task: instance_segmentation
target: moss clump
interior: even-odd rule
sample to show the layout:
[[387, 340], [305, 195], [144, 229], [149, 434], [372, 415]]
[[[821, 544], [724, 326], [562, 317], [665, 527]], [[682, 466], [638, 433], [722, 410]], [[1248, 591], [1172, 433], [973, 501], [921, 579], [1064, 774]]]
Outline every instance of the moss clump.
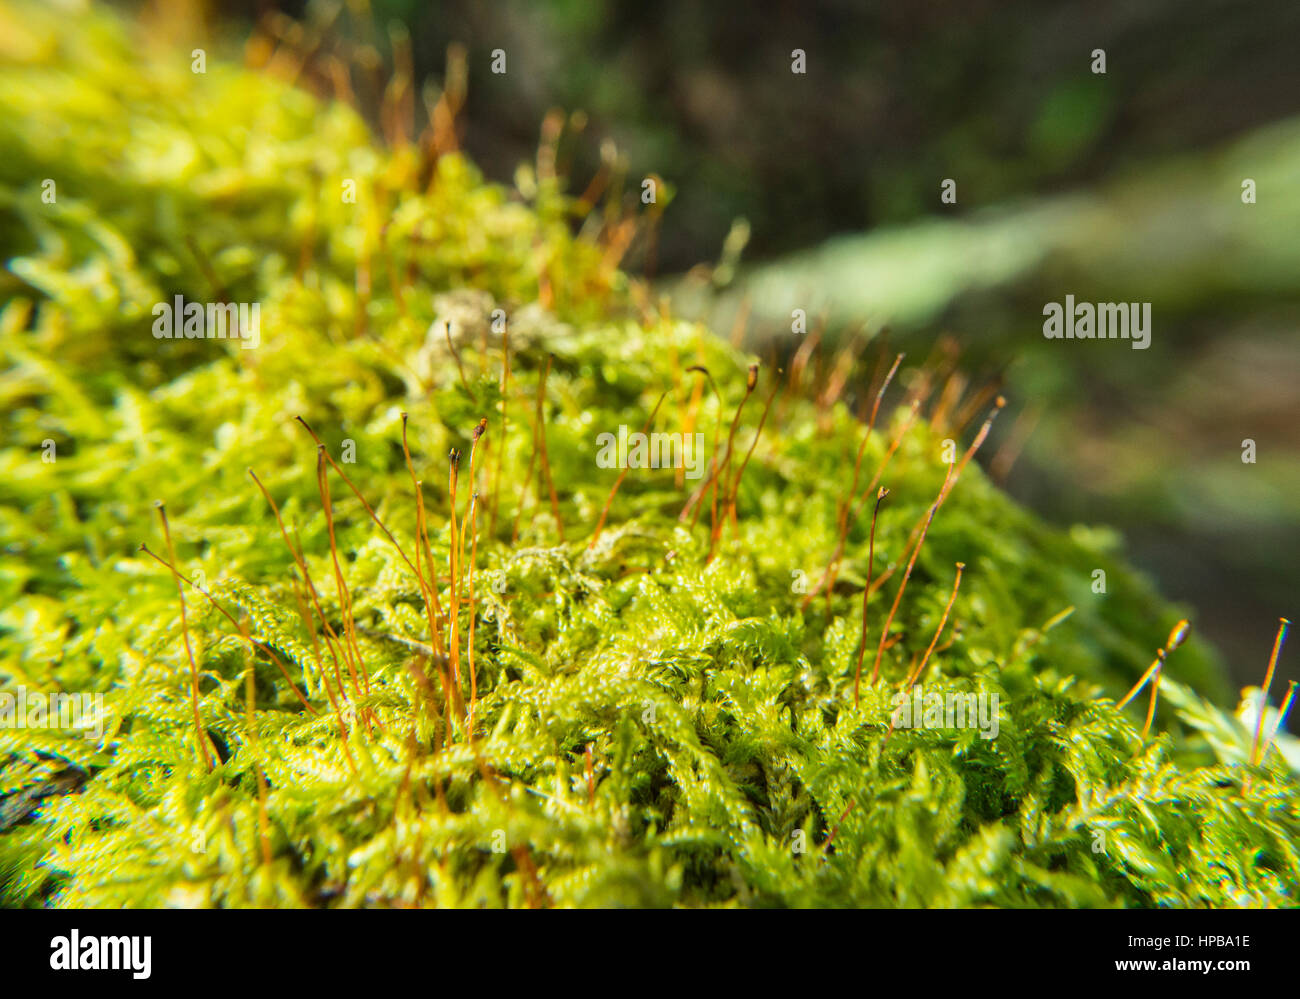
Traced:
[[[1216, 666], [1192, 643], [1172, 659], [1166, 685], [1176, 703], [1148, 741], [1115, 705], [1178, 616], [1115, 559], [1105, 533], [1050, 531], [999, 493], [971, 464], [933, 520], [895, 619], [879, 682], [853, 695], [870, 525], [857, 518], [830, 603], [803, 599], [836, 548], [838, 514], [864, 427], [840, 404], [825, 408], [794, 390], [776, 397], [712, 557], [711, 509], [694, 525], [677, 517], [695, 484], [666, 469], [630, 470], [593, 545], [594, 528], [619, 472], [596, 464], [597, 434], [641, 427], [663, 392], [657, 427], [725, 438], [744, 395], [748, 360], [699, 327], [642, 311], [607, 237], [571, 236], [577, 206], [551, 181], [524, 177], [528, 198], [485, 183], [462, 157], [375, 148], [357, 117], [261, 76], [211, 64], [205, 77], [163, 54], [140, 62], [118, 25], [95, 16], [73, 30], [34, 8], [5, 8], [0, 231], [10, 257], [0, 320], [7, 447], [0, 453], [0, 675], [6, 688], [102, 692], [110, 718], [102, 740], [51, 729], [0, 729], [0, 900], [7, 905], [1284, 905], [1300, 885], [1300, 796], [1276, 753], [1257, 768], [1239, 763], [1252, 733], [1210, 704], [1224, 695]], [[899, 436], [875, 537], [876, 577], [896, 566], [868, 608], [869, 664], [913, 534], [944, 482], [943, 429], [920, 423]], [[967, 566], [947, 633], [922, 678], [927, 692], [999, 695], [998, 730], [890, 727], [893, 691], [936, 634], [959, 560]], [[261, 303], [261, 345], [153, 338], [151, 309], [174, 297]], [[187, 612], [182, 630], [176, 578], [137, 545], [169, 558], [152, 500], [165, 498]], [[758, 429], [770, 368], [737, 422], [734, 472]], [[906, 417], [900, 412], [867, 439], [863, 468], [878, 468]], [[426, 550], [403, 448], [403, 412], [429, 530]], [[274, 499], [302, 561], [290, 551], [248, 468]], [[454, 524], [447, 452], [462, 451]], [[339, 473], [356, 485], [392, 537], [382, 532]], [[442, 616], [426, 613], [430, 565]], [[1091, 592], [1093, 569], [1108, 571], [1108, 594]], [[45, 177], [57, 180], [57, 203], [40, 200]], [[509, 341], [492, 327], [496, 308], [508, 316]], [[344, 180], [357, 181], [357, 204], [340, 199]], [[708, 369], [718, 396], [689, 367]]]

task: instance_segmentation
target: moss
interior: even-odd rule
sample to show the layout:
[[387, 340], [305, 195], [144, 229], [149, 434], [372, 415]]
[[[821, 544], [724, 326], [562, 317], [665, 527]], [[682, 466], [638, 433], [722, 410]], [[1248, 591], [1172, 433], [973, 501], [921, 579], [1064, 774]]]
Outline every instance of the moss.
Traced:
[[[1115, 704], [1180, 615], [1123, 565], [1105, 531], [1057, 532], [1018, 508], [970, 464], [933, 520], [895, 619], [877, 683], [853, 698], [870, 518], [855, 520], [830, 602], [804, 600], [836, 548], [838, 514], [864, 427], [847, 409], [792, 390], [778, 396], [736, 493], [736, 517], [712, 548], [710, 508], [695, 525], [678, 517], [695, 484], [666, 469], [630, 470], [595, 530], [618, 473], [595, 462], [597, 433], [640, 428], [666, 391], [656, 427], [726, 437], [752, 361], [700, 327], [645, 309], [646, 293], [617, 269], [609, 233], [572, 235], [582, 208], [547, 180], [522, 195], [485, 182], [462, 156], [376, 148], [354, 113], [220, 63], [195, 76], [174, 52], [138, 57], [124, 28], [98, 14], [72, 28], [34, 7], [2, 8], [21, 29], [4, 48], [0, 229], [10, 256], [0, 317], [6, 447], [0, 453], [0, 671], [6, 687], [103, 693], [111, 721], [102, 741], [58, 730], [1, 730], [0, 898], [6, 905], [1283, 905], [1300, 887], [1300, 797], [1276, 754], [1255, 768], [1240, 763], [1252, 733], [1219, 708], [1225, 685], [1211, 654], [1191, 642], [1172, 657], [1165, 683], [1177, 702], [1148, 740]], [[869, 644], [878, 638], [915, 530], [944, 484], [943, 429], [919, 422], [899, 437], [875, 536], [875, 576], [895, 567], [868, 607]], [[999, 729], [891, 727], [892, 695], [939, 627], [959, 560], [967, 566], [946, 633], [921, 679], [927, 691], [999, 695]], [[261, 344], [153, 338], [151, 308], [174, 297], [261, 303]], [[402, 451], [403, 411], [444, 612], [453, 605], [449, 449], [461, 450], [456, 519], [463, 528], [474, 491], [477, 542], [466, 541], [454, 635], [451, 614], [431, 633], [419, 576], [415, 493]], [[321, 604], [317, 612], [250, 467], [293, 529]], [[165, 499], [187, 610], [182, 630], [176, 578], [138, 545], [168, 559], [153, 500]], [[771, 367], [739, 418], [732, 473], [758, 430]], [[906, 417], [899, 411], [868, 436], [863, 468], [878, 468]], [[316, 447], [299, 415], [324, 442], [332, 519], [319, 495]], [[187, 639], [193, 645], [202, 743], [195, 731]], [[491, 322], [497, 307], [508, 317], [510, 381], [502, 379], [507, 343]], [[392, 538], [378, 527], [339, 472], [356, 485]], [[43, 178], [57, 179], [57, 204], [41, 202]], [[1093, 569], [1107, 570], [1108, 593], [1091, 592]], [[344, 180], [357, 181], [357, 204], [340, 198]]]

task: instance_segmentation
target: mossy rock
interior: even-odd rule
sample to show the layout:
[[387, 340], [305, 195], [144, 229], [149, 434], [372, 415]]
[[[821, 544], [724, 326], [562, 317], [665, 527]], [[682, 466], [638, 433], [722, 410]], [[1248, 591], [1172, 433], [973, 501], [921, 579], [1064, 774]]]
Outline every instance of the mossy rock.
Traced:
[[[37, 7], [1, 5], [0, 231], [10, 263], [0, 280], [5, 446], [0, 453], [0, 676], [5, 688], [102, 693], [109, 717], [102, 740], [55, 729], [0, 729], [0, 903], [67, 906], [428, 905], [1234, 906], [1287, 904], [1300, 886], [1300, 795], [1284, 760], [1244, 763], [1253, 731], [1219, 708], [1227, 692], [1218, 664], [1193, 638], [1170, 658], [1154, 733], [1141, 738], [1143, 703], [1115, 709], [1181, 614], [1123, 565], [1106, 530], [1051, 530], [999, 492], [971, 461], [935, 514], [898, 607], [878, 672], [854, 693], [870, 542], [870, 511], [857, 511], [831, 598], [807, 600], [831, 557], [864, 426], [846, 407], [783, 390], [760, 428], [772, 367], [746, 402], [747, 358], [707, 331], [649, 309], [645, 290], [618, 270], [609, 235], [573, 234], [580, 207], [549, 177], [520, 176], [525, 195], [486, 183], [460, 154], [377, 147], [354, 112], [215, 60], [198, 76], [180, 51], [139, 55], [126, 28], [98, 13], [72, 25]], [[861, 488], [896, 440], [874, 538], [876, 591], [867, 609], [868, 667], [917, 533], [945, 483], [947, 427], [908, 421], [902, 407], [866, 437]], [[729, 512], [705, 494], [697, 521], [679, 516], [699, 483], [669, 468], [628, 470], [597, 529], [620, 472], [597, 463], [597, 434], [642, 428], [662, 395], [655, 430], [704, 434], [709, 455], [724, 454], [737, 411], [729, 484], [756, 440]], [[998, 695], [997, 729], [893, 726], [894, 692], [933, 644], [921, 682], [927, 692]], [[154, 307], [175, 298], [260, 304], [260, 342], [154, 338]], [[403, 449], [403, 413], [428, 525], [429, 547], [417, 544], [417, 504]], [[152, 502], [165, 499], [185, 604], [185, 627], [158, 515]], [[313, 583], [313, 595], [249, 469], [275, 501]], [[448, 452], [461, 451], [453, 527]], [[424, 595], [435, 588], [443, 614], [432, 636]], [[465, 538], [455, 595], [448, 570], [456, 537]], [[327, 519], [316, 474], [321, 459], [331, 501]], [[965, 575], [948, 614], [957, 562]]]

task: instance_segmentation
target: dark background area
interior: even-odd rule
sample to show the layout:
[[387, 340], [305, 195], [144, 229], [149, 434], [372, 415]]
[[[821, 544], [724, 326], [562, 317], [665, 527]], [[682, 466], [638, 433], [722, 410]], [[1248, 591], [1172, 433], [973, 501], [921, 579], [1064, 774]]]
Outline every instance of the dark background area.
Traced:
[[[856, 3], [845, 0], [702, 4], [688, 0], [644, 4], [629, 0], [448, 0], [377, 0], [369, 4], [221, 2], [208, 15], [253, 22], [271, 9], [332, 24], [387, 51], [387, 25], [398, 22], [410, 32], [416, 78], [441, 80], [449, 44], [466, 45], [471, 79], [464, 115], [463, 145], [490, 176], [507, 179], [536, 152], [539, 123], [551, 107], [587, 112], [589, 141], [577, 151], [573, 175], [585, 179], [597, 166], [599, 139], [612, 138], [636, 169], [661, 173], [678, 187], [673, 214], [660, 239], [663, 270], [684, 270], [715, 255], [734, 218], [744, 215], [754, 228], [747, 255], [756, 259], [805, 247], [836, 234], [903, 222], [935, 211], [935, 178], [960, 173], [964, 192], [956, 212], [1032, 194], [1066, 190], [1095, 181], [1127, 164], [1205, 147], [1300, 111], [1299, 4], [1269, 0], [1246, 7], [1224, 0], [1130, 0], [1123, 2], [945, 0], [905, 3]], [[1090, 51], [1105, 48], [1109, 70], [1104, 77], [1090, 73]], [[506, 74], [489, 73], [490, 53], [498, 47], [509, 53]], [[808, 53], [806, 76], [789, 73], [792, 49]]]

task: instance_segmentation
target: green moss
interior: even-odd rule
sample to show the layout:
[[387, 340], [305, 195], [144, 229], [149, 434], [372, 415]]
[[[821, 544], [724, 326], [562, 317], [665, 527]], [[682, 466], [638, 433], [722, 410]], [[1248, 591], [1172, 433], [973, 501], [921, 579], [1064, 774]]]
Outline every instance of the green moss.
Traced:
[[[117, 24], [92, 16], [73, 29], [35, 8], [0, 8], [8, 39], [0, 69], [0, 228], [9, 258], [0, 319], [6, 447], [0, 453], [0, 675], [6, 688], [103, 692], [111, 723], [101, 742], [57, 730], [0, 730], [0, 901], [8, 905], [996, 905], [1013, 906], [1286, 904], [1300, 885], [1300, 795], [1277, 754], [1253, 769], [1239, 762], [1252, 733], [1217, 707], [1226, 692], [1217, 664], [1194, 641], [1171, 657], [1157, 736], [1139, 738], [1141, 707], [1114, 709], [1180, 615], [1123, 565], [1105, 531], [1055, 532], [1012, 504], [971, 464], [935, 518], [896, 617], [879, 684], [852, 695], [867, 557], [867, 517], [854, 524], [829, 613], [819, 598], [804, 610], [798, 580], [816, 581], [835, 547], [837, 515], [863, 428], [845, 408], [782, 394], [764, 428], [737, 497], [737, 519], [710, 560], [709, 512], [693, 527], [677, 519], [691, 487], [666, 470], [629, 471], [595, 545], [594, 527], [618, 472], [596, 465], [596, 434], [640, 427], [667, 390], [657, 427], [677, 431], [697, 382], [687, 366], [706, 365], [724, 398], [701, 395], [697, 430], [725, 429], [743, 396], [747, 359], [698, 326], [647, 314], [598, 239], [571, 235], [575, 204], [547, 182], [525, 197], [484, 182], [461, 156], [445, 155], [429, 170], [412, 150], [380, 151], [353, 113], [216, 62], [200, 77], [177, 52], [140, 57]], [[330, 703], [337, 674], [298, 614], [295, 564], [247, 470], [251, 466], [294, 526], [330, 627], [345, 629], [317, 482], [315, 444], [292, 417], [304, 417], [353, 480], [406, 553], [415, 553], [416, 506], [401, 447], [404, 410], [445, 610], [450, 605], [448, 449], [462, 449], [458, 517], [467, 512], [471, 429], [484, 416], [474, 602], [461, 605], [461, 699], [471, 696], [465, 633], [474, 619], [475, 738], [445, 696], [417, 579], [338, 476], [329, 473], [337, 543], [363, 659], [344, 737]], [[936, 631], [960, 560], [968, 568], [951, 614], [962, 630], [928, 665], [925, 690], [1000, 696], [999, 730], [890, 728], [891, 694]], [[945, 481], [940, 434], [918, 423], [889, 465], [876, 539], [876, 575], [906, 558], [905, 542]], [[201, 676], [198, 712], [220, 759], [209, 771], [196, 740], [175, 579], [137, 545], [166, 553], [152, 501], [165, 498], [181, 574], [196, 579], [284, 663], [309, 712], [266, 652], [253, 652], [195, 588], [186, 587], [187, 619]], [[261, 345], [153, 338], [151, 308], [176, 296], [261, 303]], [[533, 448], [534, 399], [546, 364], [545, 437], [565, 534], [562, 541]], [[511, 371], [502, 454], [502, 337], [490, 328], [496, 307], [509, 314]], [[870, 436], [863, 468], [881, 463], [901, 414]], [[870, 603], [869, 642], [875, 644], [900, 573]], [[761, 416], [759, 397], [744, 408], [735, 440], [747, 448]], [[57, 180], [57, 204], [40, 200], [45, 177]], [[1108, 593], [1091, 592], [1095, 568], [1107, 570]], [[345, 179], [357, 181], [357, 205], [340, 198]], [[244, 699], [250, 670], [256, 699], [250, 723]], [[440, 320], [453, 319], [454, 355]]]

